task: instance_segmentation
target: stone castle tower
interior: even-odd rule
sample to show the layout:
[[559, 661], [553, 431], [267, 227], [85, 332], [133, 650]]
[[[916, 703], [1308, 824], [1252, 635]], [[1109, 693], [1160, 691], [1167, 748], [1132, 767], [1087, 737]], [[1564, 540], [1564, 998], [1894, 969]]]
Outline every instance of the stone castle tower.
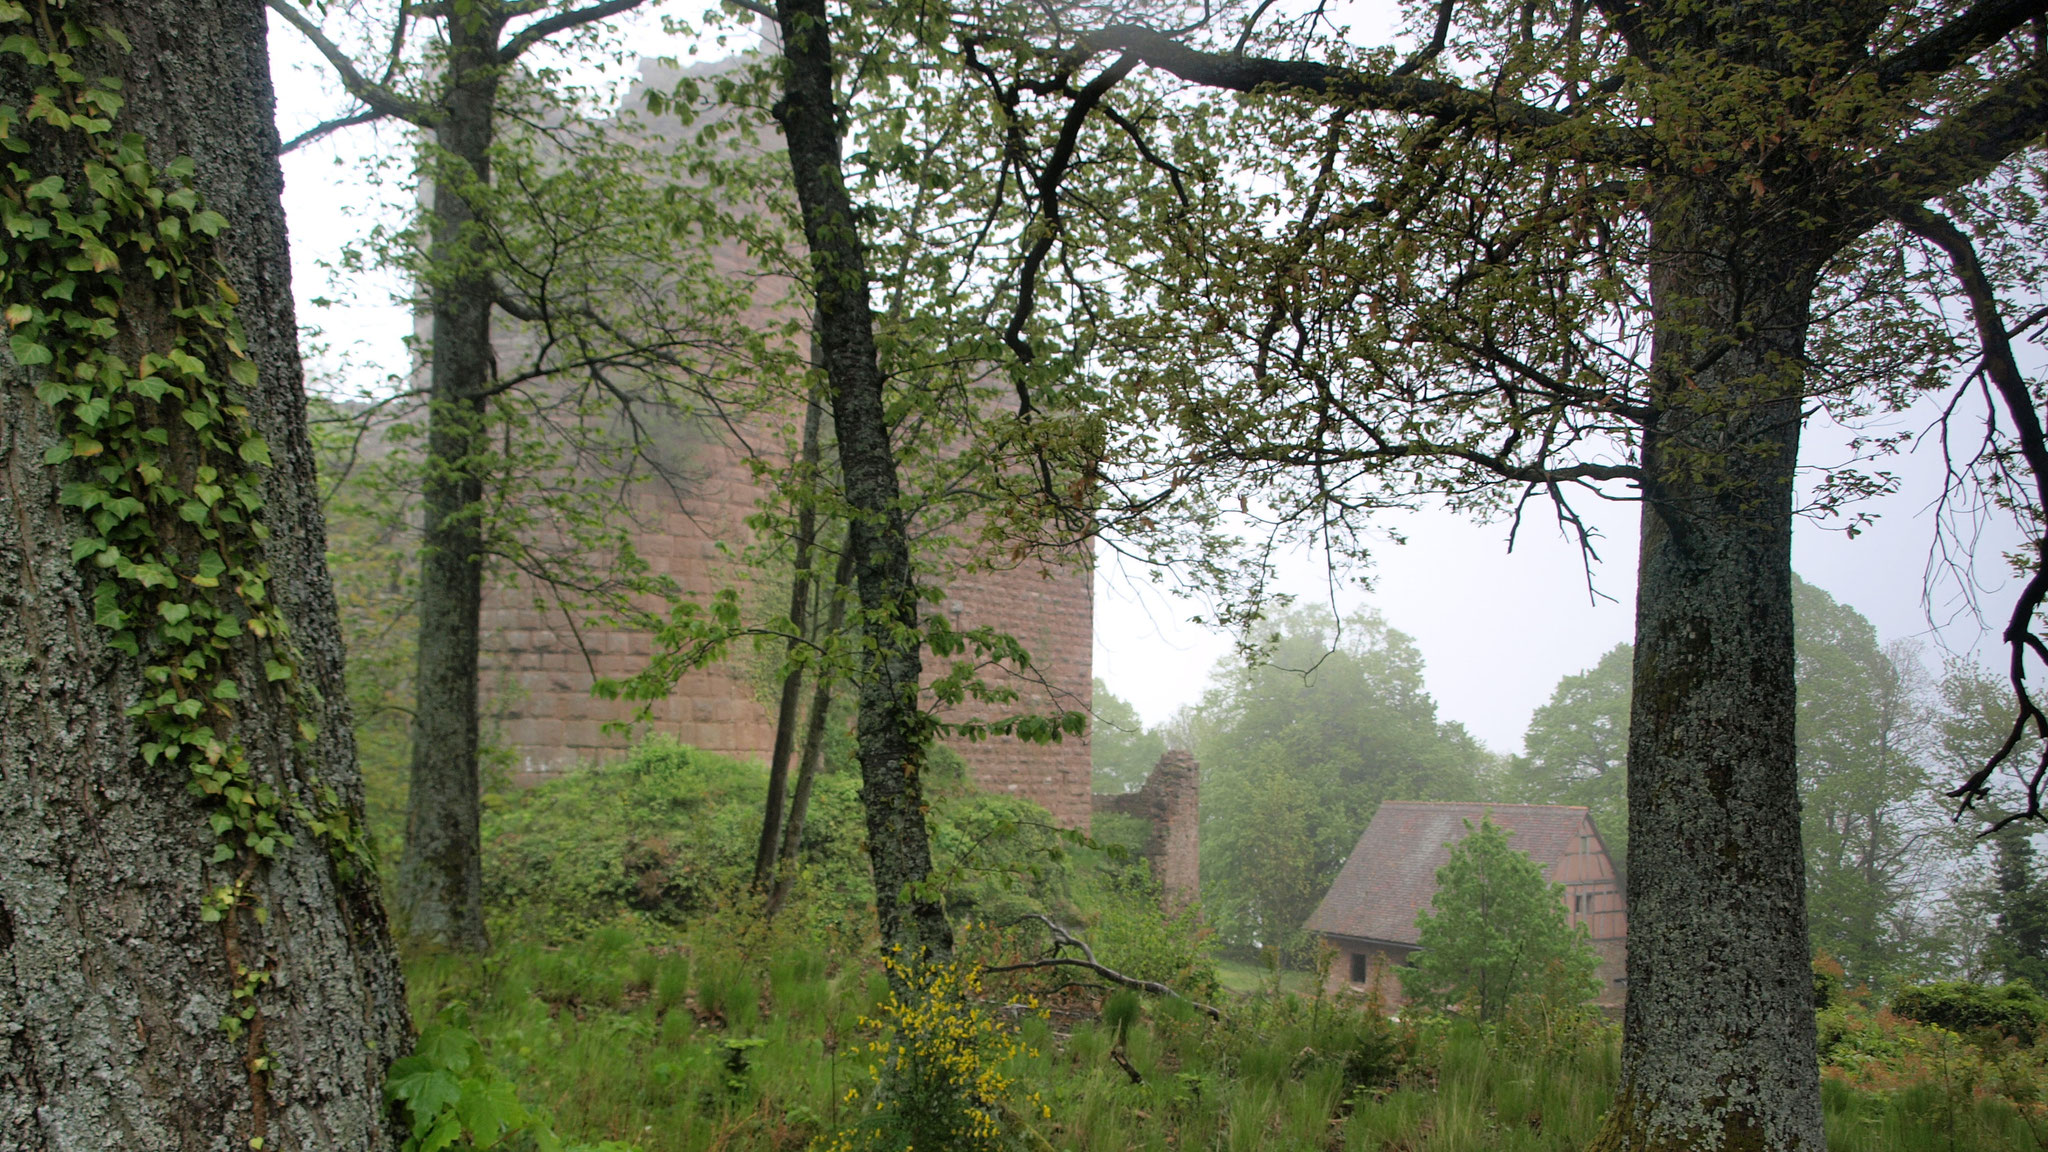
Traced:
[[[596, 699], [590, 692], [594, 677], [628, 677], [647, 665], [650, 637], [629, 629], [592, 629], [561, 611], [537, 586], [490, 587], [484, 603], [482, 668], [486, 739], [513, 752], [515, 776], [528, 783], [617, 755], [632, 741], [605, 728], [632, 719], [640, 705]], [[740, 588], [765, 603], [786, 603], [788, 588], [745, 568], [738, 558], [753, 539], [746, 523], [764, 493], [735, 437], [681, 424], [662, 431], [661, 456], [681, 483], [642, 485], [636, 494], [635, 548], [651, 567], [703, 602], [720, 587]], [[957, 627], [991, 626], [1015, 636], [1030, 653], [1039, 682], [1017, 682], [1016, 713], [1091, 708], [1093, 568], [1084, 554], [1064, 562], [1028, 559], [1009, 569], [968, 573], [944, 587], [945, 600], [923, 610], [944, 612]], [[651, 729], [712, 752], [766, 761], [773, 739], [772, 691], [752, 652], [740, 647], [725, 665], [687, 675], [651, 710]], [[1082, 739], [1039, 747], [1002, 737], [981, 744], [955, 744], [980, 787], [1032, 798], [1068, 827], [1087, 827], [1091, 815], [1089, 750]], [[659, 90], [673, 87], [680, 73], [670, 64], [642, 61], [642, 86]], [[670, 133], [683, 130], [670, 116], [652, 116], [635, 132]], [[719, 261], [735, 276], [752, 273], [734, 252]], [[775, 318], [765, 311], [759, 318], [764, 330]]]

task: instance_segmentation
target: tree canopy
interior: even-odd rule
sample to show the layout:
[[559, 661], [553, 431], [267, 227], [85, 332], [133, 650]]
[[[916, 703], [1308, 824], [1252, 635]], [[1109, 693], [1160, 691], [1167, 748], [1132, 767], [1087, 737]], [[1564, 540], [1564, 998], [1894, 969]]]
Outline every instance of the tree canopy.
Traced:
[[1457, 723], [1440, 721], [1423, 681], [1423, 662], [1413, 640], [1368, 611], [1338, 621], [1322, 610], [1296, 608], [1272, 621], [1277, 638], [1266, 661], [1251, 665], [1233, 659], [1220, 663], [1193, 720], [1193, 750], [1203, 769], [1201, 861], [1205, 907], [1229, 944], [1297, 946], [1297, 935], [1383, 799], [1472, 799], [1489, 756]]
[[1100, 793], [1119, 793], [1139, 789], [1166, 749], [1165, 739], [1158, 730], [1147, 728], [1133, 706], [1113, 693], [1099, 677], [1093, 681], [1093, 718], [1089, 734], [1093, 775], [1093, 791]]

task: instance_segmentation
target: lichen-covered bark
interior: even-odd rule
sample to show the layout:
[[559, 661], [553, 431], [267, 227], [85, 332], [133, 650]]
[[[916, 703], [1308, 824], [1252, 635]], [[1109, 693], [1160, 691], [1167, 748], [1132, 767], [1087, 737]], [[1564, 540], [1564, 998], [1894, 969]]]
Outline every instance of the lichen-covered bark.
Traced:
[[883, 945], [901, 948], [907, 956], [950, 954], [952, 938], [943, 910], [930, 893], [918, 890], [932, 870], [920, 779], [931, 727], [919, 707], [921, 661], [917, 598], [875, 339], [865, 250], [845, 182], [833, 89], [829, 18], [823, 0], [779, 0], [776, 8], [783, 44], [785, 90], [774, 111], [784, 130], [809, 251], [817, 313], [817, 335], [825, 366], [850, 518], [848, 543], [862, 615], [863, 661], [858, 686], [858, 761]]
[[1623, 1088], [1600, 1146], [1615, 1149], [1823, 1149], [1797, 794], [1790, 526], [1803, 388], [1800, 369], [1813, 281], [1824, 252], [1795, 231], [1757, 232], [1726, 225], [1740, 210], [1694, 204], [1659, 224], [1651, 279], [1658, 321], [1653, 352], [1653, 420], [1643, 443], [1644, 492], [1629, 755], [1628, 972]]
[[[70, 560], [74, 516], [58, 506], [59, 472], [41, 462], [55, 426], [28, 373], [0, 355], [0, 1150], [246, 1149], [255, 1102], [242, 1044], [221, 1029], [231, 987], [222, 929], [200, 919], [201, 896], [226, 879], [205, 864], [216, 842], [181, 767], [144, 765], [124, 709], [138, 693], [138, 666], [101, 642], [86, 579]], [[232, 222], [219, 250], [261, 377], [249, 407], [277, 462], [265, 477], [266, 556], [320, 726], [310, 758], [288, 754], [297, 718], [289, 707], [249, 707], [238, 730], [260, 774], [316, 808], [314, 777], [360, 815], [360, 789], [341, 678], [342, 655], [305, 423], [260, 0], [72, 0], [68, 14], [125, 31], [134, 51], [81, 54], [86, 73], [120, 75], [128, 102], [119, 127], [144, 135], [155, 163], [190, 155], [202, 197]], [[241, 949], [275, 967], [275, 984], [263, 991], [263, 1047], [275, 1062], [265, 1094], [267, 1148], [382, 1149], [396, 1146], [381, 1095], [384, 1067], [410, 1043], [401, 979], [371, 877], [343, 880], [325, 843], [301, 827], [296, 842], [256, 875], [256, 900], [269, 911], [265, 925], [241, 916]], [[0, 96], [19, 104], [26, 79], [13, 56], [0, 56]], [[255, 705], [266, 680], [259, 665], [241, 680]], [[132, 304], [149, 312], [149, 282], [134, 277]]]
[[425, 465], [415, 708], [405, 844], [396, 885], [399, 918], [411, 939], [472, 951], [488, 948], [481, 903], [478, 679], [484, 551], [482, 496], [487, 453], [485, 397], [495, 375], [490, 326], [495, 291], [488, 270], [468, 250], [477, 216], [468, 196], [489, 181], [494, 112], [502, 70], [495, 45], [507, 17], [496, 7], [447, 20], [449, 80], [434, 131], [440, 163], [432, 201], [431, 255], [442, 279], [433, 286], [429, 358], [430, 405]]

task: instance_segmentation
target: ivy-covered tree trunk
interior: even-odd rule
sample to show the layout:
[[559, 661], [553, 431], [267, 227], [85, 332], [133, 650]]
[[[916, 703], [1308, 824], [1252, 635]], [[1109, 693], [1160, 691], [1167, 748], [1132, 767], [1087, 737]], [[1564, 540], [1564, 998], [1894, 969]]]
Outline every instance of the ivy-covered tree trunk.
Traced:
[[857, 745], [868, 839], [883, 944], [912, 957], [949, 955], [953, 939], [942, 906], [922, 887], [931, 870], [921, 776], [931, 725], [919, 706], [922, 637], [918, 624], [918, 603], [875, 339], [865, 250], [844, 178], [833, 84], [830, 23], [824, 0], [778, 0], [776, 8], [784, 55], [784, 93], [773, 110], [784, 130], [808, 246], [816, 301], [816, 331], [826, 370], [850, 519], [848, 544], [860, 606], [864, 658], [859, 675]]
[[447, 19], [449, 81], [435, 132], [436, 175], [431, 206], [432, 264], [428, 432], [424, 476], [415, 716], [404, 851], [396, 882], [400, 920], [410, 938], [474, 952], [488, 948], [481, 904], [478, 674], [484, 570], [483, 491], [487, 462], [486, 397], [495, 373], [491, 339], [494, 287], [486, 264], [468, 251], [477, 217], [469, 197], [489, 182], [494, 110], [502, 71], [496, 45], [506, 17], [496, 6]]
[[[304, 411], [261, 0], [31, 0], [0, 5], [0, 31], [49, 46], [67, 25], [117, 30], [133, 48], [103, 36], [75, 46], [76, 81], [13, 51], [0, 56], [0, 101], [20, 116], [38, 87], [62, 90], [59, 107], [103, 77], [119, 79], [121, 106], [98, 138], [49, 118], [12, 120], [11, 136], [30, 145], [8, 159], [65, 179], [72, 207], [90, 203], [82, 166], [136, 133], [155, 173], [132, 167], [125, 177], [174, 194], [181, 181], [171, 161], [189, 156], [199, 204], [226, 219], [218, 242], [151, 249], [172, 271], [154, 273], [131, 234], [102, 236], [117, 264], [85, 259], [73, 299], [20, 290], [36, 259], [31, 238], [9, 223], [6, 309], [17, 342], [0, 366], [0, 1149], [382, 1149], [396, 1147], [381, 1092], [385, 1066], [411, 1043], [401, 979], [371, 872], [346, 846], [362, 805], [341, 673], [343, 659]], [[206, 433], [191, 419], [217, 400], [227, 422], [251, 432], [238, 475], [264, 531], [227, 526], [211, 543], [250, 578], [209, 587], [196, 524], [222, 525], [236, 497], [213, 495], [214, 519], [144, 501], [123, 511], [77, 507], [96, 485], [118, 494], [184, 484], [204, 504]], [[95, 351], [137, 373], [111, 403], [138, 415], [100, 440], [65, 436], [106, 411], [63, 386], [57, 368]], [[202, 374], [139, 366], [206, 324], [192, 309], [225, 302], [238, 314], [246, 356], [200, 332], [188, 348], [218, 347]], [[113, 538], [118, 514], [133, 531], [159, 533], [174, 583], [152, 584], [116, 559], [75, 561]], [[191, 683], [211, 685], [187, 734], [223, 743], [174, 759], [156, 742], [190, 710], [150, 711], [150, 698]], [[144, 674], [179, 653], [205, 652], [206, 679]], [[173, 633], [174, 615], [223, 609], [208, 638]], [[230, 766], [250, 788], [247, 805], [202, 786]], [[9, 214], [58, 212], [48, 199], [24, 205], [18, 181], [8, 177]], [[168, 200], [151, 217], [206, 226], [212, 219]], [[243, 833], [264, 828], [251, 812], [278, 821], [256, 848]], [[147, 399], [154, 380], [179, 382], [172, 396]], [[67, 342], [55, 365], [34, 365], [51, 346]], [[119, 616], [154, 596], [162, 608]], [[90, 310], [96, 329], [69, 325]]]
[[1643, 445], [1644, 490], [1629, 755], [1628, 980], [1622, 1092], [1609, 1119], [1608, 1148], [1821, 1149], [1823, 1145], [1806, 922], [1795, 741], [1795, 673], [1790, 556], [1793, 481], [1805, 389], [1800, 369], [1814, 279], [1827, 251], [1791, 230], [1744, 231], [1737, 206], [1693, 203], [1657, 224], [1651, 283], [1656, 314], [1649, 422]]

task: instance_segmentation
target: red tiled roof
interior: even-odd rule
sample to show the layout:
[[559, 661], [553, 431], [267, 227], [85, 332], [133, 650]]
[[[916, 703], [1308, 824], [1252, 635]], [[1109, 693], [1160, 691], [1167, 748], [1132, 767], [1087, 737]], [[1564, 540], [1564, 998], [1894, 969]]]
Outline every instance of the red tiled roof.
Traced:
[[1466, 820], [1476, 826], [1489, 813], [1495, 825], [1510, 832], [1510, 845], [1524, 852], [1548, 874], [1558, 861], [1576, 846], [1575, 839], [1588, 824], [1588, 809], [1580, 807], [1474, 803], [1386, 802], [1382, 804], [1305, 928], [1310, 932], [1406, 944], [1417, 944], [1415, 913], [1431, 904], [1437, 885], [1436, 871], [1447, 862], [1452, 846], [1467, 835]]

